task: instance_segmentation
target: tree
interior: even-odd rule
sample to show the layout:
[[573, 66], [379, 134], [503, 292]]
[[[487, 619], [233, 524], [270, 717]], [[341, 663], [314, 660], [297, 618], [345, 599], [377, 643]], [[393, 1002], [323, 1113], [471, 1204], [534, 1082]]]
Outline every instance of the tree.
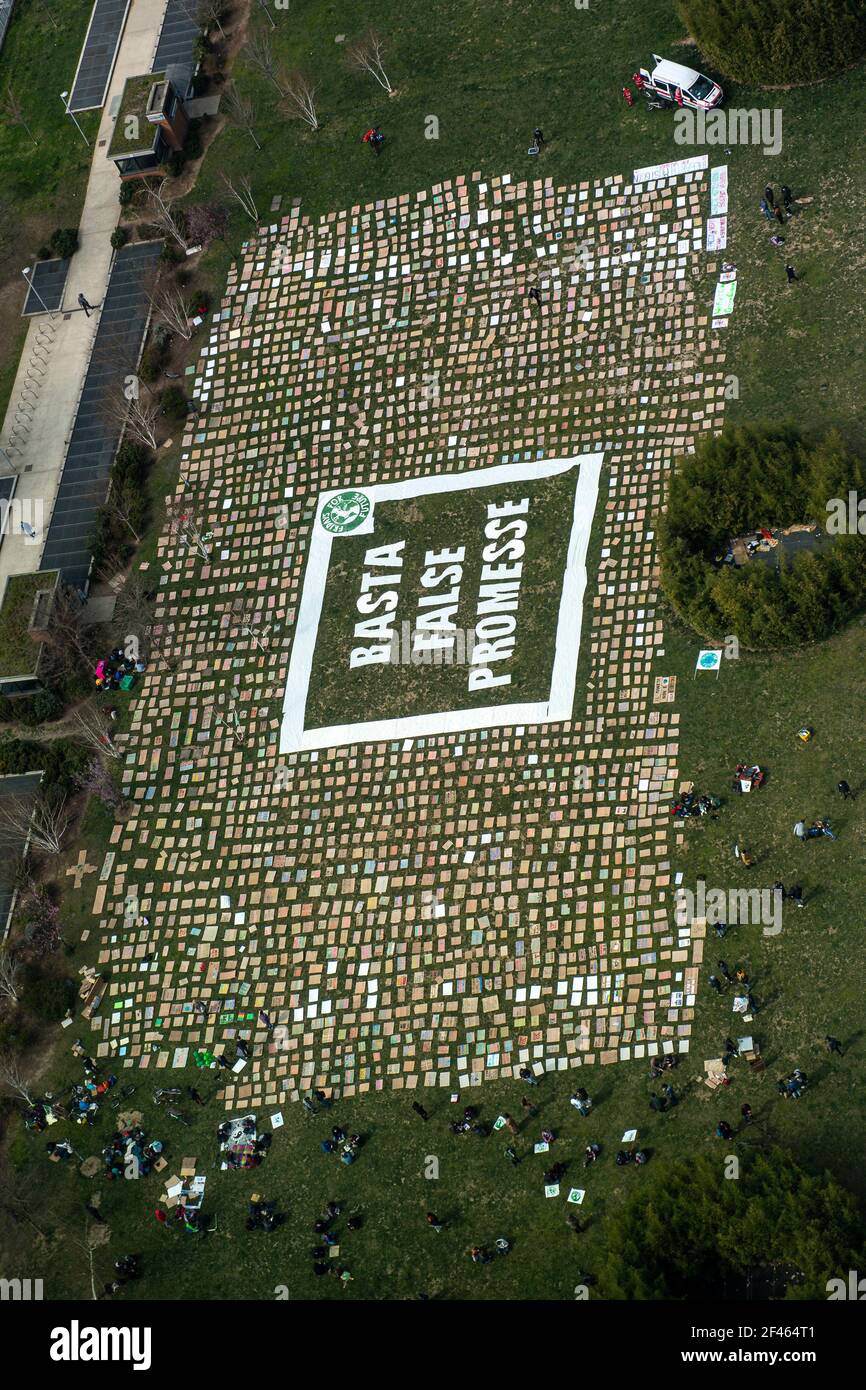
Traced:
[[69, 825], [69, 819], [65, 812], [65, 797], [38, 797], [33, 804], [24, 798], [11, 797], [0, 800], [0, 843], [16, 849], [29, 837], [30, 843], [43, 852], [54, 854], [61, 852], [63, 838]]
[[223, 172], [220, 177], [227, 189], [238, 202], [243, 210], [254, 222], [258, 222], [258, 215], [257, 208], [252, 190], [250, 179], [246, 176], [239, 178], [237, 188], [228, 175]]
[[156, 431], [159, 420], [159, 412], [154, 400], [146, 401], [136, 394], [127, 396], [122, 388], [113, 388], [106, 393], [103, 403], [103, 414], [107, 422], [115, 427], [119, 426], [124, 436], [151, 449], [157, 449], [157, 436]]
[[86, 622], [86, 610], [75, 590], [61, 584], [55, 591], [54, 602], [49, 620], [48, 633], [45, 649], [45, 667], [43, 679], [49, 676], [60, 684], [66, 678], [79, 679], [83, 672], [92, 673], [94, 663], [93, 630]]
[[11, 1003], [17, 1003], [20, 997], [19, 988], [21, 981], [21, 969], [19, 959], [7, 943], [0, 947], [0, 997]]
[[247, 59], [258, 72], [276, 88], [280, 95], [284, 95], [279, 79], [277, 65], [272, 49], [270, 36], [261, 32], [254, 32], [248, 39], [245, 52]]
[[77, 738], [89, 747], [104, 755], [114, 759], [120, 759], [123, 755], [122, 751], [118, 748], [105, 726], [105, 718], [96, 705], [86, 704], [75, 711], [73, 715]]
[[226, 91], [221, 104], [221, 108], [229, 122], [248, 133], [256, 149], [260, 151], [262, 147], [256, 136], [253, 126], [256, 118], [255, 108], [251, 99], [240, 93], [233, 83]]
[[168, 180], [164, 179], [159, 186], [149, 185], [143, 203], [143, 220], [156, 226], [168, 236], [180, 250], [186, 251], [187, 243], [173, 211], [173, 201], [166, 192]]
[[116, 813], [122, 810], [126, 804], [126, 800], [115, 784], [108, 769], [99, 757], [94, 757], [84, 772], [77, 774], [76, 781], [81, 790], [96, 797], [109, 811]]
[[226, 37], [221, 21], [225, 12], [226, 6], [224, 0], [199, 0], [195, 13], [196, 18], [203, 31], [207, 31], [214, 24], [222, 37]]
[[358, 70], [369, 73], [390, 96], [393, 90], [383, 66], [384, 54], [384, 41], [375, 29], [371, 29], [347, 48], [347, 57], [350, 65]]
[[751, 0], [678, 0], [677, 8], [688, 31], [709, 61], [736, 81], [773, 86], [824, 80], [861, 59], [866, 51], [866, 7], [861, 0]]
[[312, 81], [300, 70], [295, 69], [284, 78], [285, 94], [285, 104], [291, 113], [305, 122], [314, 131], [320, 129], [316, 111], [316, 88]]
[[213, 239], [225, 239], [228, 220], [227, 210], [220, 204], [194, 205], [186, 210], [186, 226], [187, 234], [192, 245], [207, 246]]
[[789, 1155], [778, 1150], [737, 1156], [738, 1180], [724, 1180], [721, 1157], [698, 1155], [648, 1168], [641, 1183], [610, 1217], [603, 1261], [598, 1273], [598, 1295], [604, 1299], [674, 1300], [746, 1297], [751, 1289], [752, 1297], [827, 1298], [827, 1280], [845, 1270], [863, 1268], [864, 1244], [857, 1206], [852, 1196], [826, 1174], [817, 1177], [804, 1173]]
[[22, 1071], [16, 1059], [9, 1055], [0, 1056], [0, 1083], [8, 1091], [29, 1106], [34, 1104], [33, 1094], [34, 1084]]
[[206, 561], [211, 559], [210, 543], [212, 536], [195, 503], [189, 503], [180, 499], [168, 504], [167, 513], [172, 533], [178, 536], [186, 548], [193, 551]]
[[157, 623], [155, 618], [157, 597], [156, 591], [149, 587], [149, 581], [140, 573], [135, 571], [128, 575], [117, 596], [114, 614], [113, 630], [117, 641], [124, 646], [132, 637], [139, 645], [139, 650], [154, 653], [171, 665], [173, 661], [169, 651], [169, 640], [174, 634], [175, 628], [173, 623]]
[[11, 81], [7, 81], [6, 88], [0, 99], [0, 114], [10, 125], [23, 127], [35, 146], [39, 143], [29, 126], [25, 117], [24, 109], [11, 84]]
[[166, 325], [169, 330], [187, 341], [192, 337], [193, 329], [190, 323], [188, 307], [184, 296], [180, 288], [172, 282], [159, 280], [148, 294], [148, 300], [156, 320]]

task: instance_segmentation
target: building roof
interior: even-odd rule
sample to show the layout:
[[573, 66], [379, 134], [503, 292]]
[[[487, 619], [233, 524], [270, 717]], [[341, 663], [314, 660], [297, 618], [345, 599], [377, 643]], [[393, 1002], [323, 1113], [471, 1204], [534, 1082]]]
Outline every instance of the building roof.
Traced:
[[151, 153], [158, 134], [158, 126], [148, 120], [146, 115], [148, 98], [154, 85], [165, 80], [165, 74], [155, 73], [128, 78], [124, 86], [107, 155], [112, 159]]

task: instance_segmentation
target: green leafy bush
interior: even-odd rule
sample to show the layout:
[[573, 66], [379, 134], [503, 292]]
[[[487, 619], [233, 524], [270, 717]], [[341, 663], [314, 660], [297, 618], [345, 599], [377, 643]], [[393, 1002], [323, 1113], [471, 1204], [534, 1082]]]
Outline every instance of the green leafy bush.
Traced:
[[0, 695], [0, 722], [17, 722], [33, 727], [60, 718], [64, 708], [64, 702], [53, 690], [42, 690], [31, 696], [25, 696], [15, 699]]
[[110, 239], [110, 243], [113, 248], [117, 250], [126, 245], [130, 237], [129, 231], [125, 227], [118, 226], [112, 231]]
[[662, 587], [679, 615], [700, 634], [718, 641], [733, 633], [746, 648], [778, 647], [825, 639], [866, 607], [866, 538], [858, 534], [822, 538], [820, 548], [801, 552], [792, 559], [780, 553], [778, 565], [755, 560], [742, 566], [723, 563], [731, 541], [763, 527], [778, 528], [814, 521], [822, 532], [827, 525], [829, 500], [866, 490], [866, 470], [860, 460], [849, 456], [839, 435], [833, 434], [810, 450], [793, 429], [737, 427], [702, 441], [693, 454], [680, 459], [671, 481], [667, 509], [658, 524]]
[[171, 385], [163, 391], [159, 398], [162, 413], [171, 420], [180, 420], [186, 416], [188, 403], [184, 392], [178, 385]]
[[54, 255], [61, 258], [71, 258], [77, 250], [79, 242], [77, 229], [63, 228], [58, 228], [53, 233], [50, 240], [51, 249]]
[[819, 81], [859, 60], [866, 52], [866, 0], [678, 0], [677, 7], [682, 19], [704, 55], [725, 75], [739, 81], [771, 86]]

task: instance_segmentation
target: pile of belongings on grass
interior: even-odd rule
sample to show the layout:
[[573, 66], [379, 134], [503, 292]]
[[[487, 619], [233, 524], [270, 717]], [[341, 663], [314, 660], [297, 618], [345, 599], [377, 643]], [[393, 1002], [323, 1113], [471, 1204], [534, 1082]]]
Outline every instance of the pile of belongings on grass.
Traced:
[[758, 765], [748, 765], [741, 763], [736, 766], [734, 780], [731, 788], [736, 792], [745, 794], [761, 787], [764, 783], [766, 774]]
[[271, 1145], [272, 1136], [268, 1134], [257, 1135], [256, 1119], [254, 1115], [249, 1115], [242, 1118], [223, 1122], [218, 1129], [220, 1151], [223, 1156], [220, 1166], [222, 1170], [231, 1169], [251, 1169], [259, 1166]]
[[117, 1130], [101, 1153], [106, 1170], [105, 1176], [110, 1180], [121, 1178], [135, 1178], [148, 1175], [158, 1163], [163, 1152], [163, 1142], [155, 1139], [147, 1144], [145, 1131], [138, 1126]]
[[698, 795], [692, 790], [684, 793], [671, 809], [671, 814], [676, 817], [681, 818], [710, 815], [720, 807], [721, 803], [719, 798], [706, 794]]
[[107, 658], [100, 658], [94, 669], [94, 679], [96, 688], [100, 690], [131, 690], [136, 682], [137, 675], [143, 672], [146, 668], [144, 661], [134, 661], [126, 656], [122, 648], [113, 649]]
[[25, 1127], [32, 1130], [36, 1133], [41, 1133], [49, 1126], [54, 1124], [61, 1118], [65, 1117], [61, 1108], [57, 1110], [47, 1097], [46, 1099], [35, 1102], [24, 1110], [23, 1115]]

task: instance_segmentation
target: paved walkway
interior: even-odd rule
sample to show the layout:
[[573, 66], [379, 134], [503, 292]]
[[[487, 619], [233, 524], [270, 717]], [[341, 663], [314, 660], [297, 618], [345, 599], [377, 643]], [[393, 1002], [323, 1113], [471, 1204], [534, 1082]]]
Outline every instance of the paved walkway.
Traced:
[[[71, 262], [64, 302], [70, 312], [33, 319], [26, 339], [6, 418], [0, 433], [0, 446], [9, 449], [11, 435], [15, 445], [10, 453], [19, 476], [16, 499], [42, 505], [43, 522], [37, 528], [39, 542], [44, 542], [98, 325], [98, 314], [89, 318], [76, 306], [80, 291], [93, 304], [99, 304], [107, 287], [112, 261], [111, 234], [119, 219], [119, 177], [115, 165], [105, 156], [115, 123], [110, 111], [127, 78], [150, 71], [166, 8], [164, 0], [132, 0], [100, 126], [79, 227], [80, 247]], [[35, 572], [40, 566], [43, 546], [12, 530], [0, 548], [0, 599], [9, 574]], [[16, 414], [29, 433], [16, 433]]]

